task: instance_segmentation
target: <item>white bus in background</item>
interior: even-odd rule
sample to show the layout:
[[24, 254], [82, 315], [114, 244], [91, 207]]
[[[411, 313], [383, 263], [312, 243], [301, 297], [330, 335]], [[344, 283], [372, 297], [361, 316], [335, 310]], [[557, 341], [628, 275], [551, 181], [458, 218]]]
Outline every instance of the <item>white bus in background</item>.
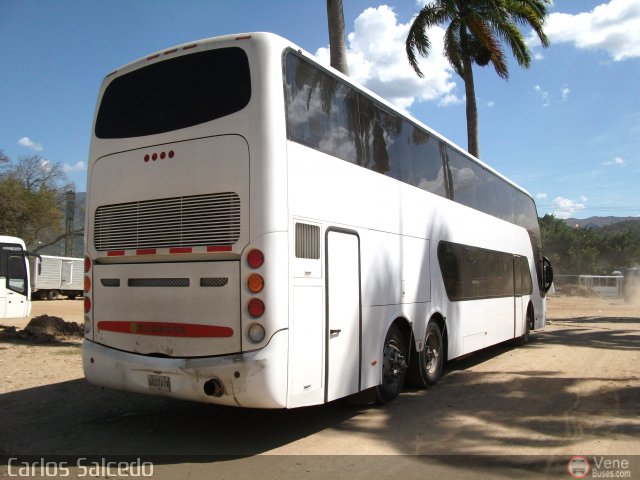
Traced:
[[26, 317], [30, 315], [31, 309], [29, 278], [29, 271], [27, 259], [27, 254], [24, 242], [19, 238], [8, 236], [0, 236], [0, 318], [11, 318]]
[[318, 65], [313, 57], [282, 37], [261, 33], [211, 38], [158, 52], [111, 72], [101, 86], [91, 142], [86, 223], [84, 372], [89, 381], [102, 386], [219, 404], [264, 408], [290, 408], [323, 403], [370, 389], [382, 403], [397, 397], [406, 381], [421, 387], [437, 382], [445, 361], [509, 339], [527, 340], [529, 331], [545, 326], [544, 295], [551, 283], [551, 269], [543, 258], [536, 208], [530, 195], [413, 118], [405, 116], [386, 101], [333, 70]]

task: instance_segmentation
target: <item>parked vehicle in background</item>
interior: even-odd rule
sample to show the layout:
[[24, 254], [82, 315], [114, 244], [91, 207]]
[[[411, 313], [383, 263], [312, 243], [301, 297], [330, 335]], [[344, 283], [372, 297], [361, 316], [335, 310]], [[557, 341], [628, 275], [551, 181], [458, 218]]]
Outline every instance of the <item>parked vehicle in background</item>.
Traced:
[[640, 267], [633, 267], [625, 270], [624, 275], [622, 286], [623, 295], [626, 302], [640, 302]]
[[27, 254], [24, 242], [19, 238], [7, 236], [0, 236], [0, 318], [10, 318], [25, 317], [30, 315], [31, 307], [30, 297], [29, 270], [27, 260]]
[[622, 297], [623, 275], [610, 275], [606, 276], [594, 275], [579, 275], [579, 286], [585, 288], [594, 292], [600, 296], [606, 298], [618, 298]]
[[31, 257], [29, 260], [31, 271], [31, 293], [34, 299], [46, 300], [55, 300], [61, 295], [65, 295], [70, 299], [74, 299], [79, 296], [83, 296], [83, 270], [84, 260], [80, 258], [62, 257], [42, 255], [37, 257]]

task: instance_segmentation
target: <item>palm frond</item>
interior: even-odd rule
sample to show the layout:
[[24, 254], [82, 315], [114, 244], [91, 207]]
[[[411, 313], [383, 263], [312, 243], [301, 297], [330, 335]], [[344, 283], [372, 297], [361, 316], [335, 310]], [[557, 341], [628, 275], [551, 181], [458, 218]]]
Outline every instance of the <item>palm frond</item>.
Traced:
[[420, 78], [424, 76], [419, 67], [418, 62], [418, 54], [427, 58], [430, 52], [431, 44], [426, 31], [431, 27], [445, 22], [450, 19], [450, 14], [445, 5], [447, 0], [437, 0], [424, 6], [413, 20], [405, 44], [405, 48], [409, 62], [411, 66]]
[[444, 53], [449, 62], [459, 76], [464, 78], [464, 68], [461, 53], [462, 52], [460, 34], [460, 22], [452, 21], [448, 28], [446, 30], [444, 38]]

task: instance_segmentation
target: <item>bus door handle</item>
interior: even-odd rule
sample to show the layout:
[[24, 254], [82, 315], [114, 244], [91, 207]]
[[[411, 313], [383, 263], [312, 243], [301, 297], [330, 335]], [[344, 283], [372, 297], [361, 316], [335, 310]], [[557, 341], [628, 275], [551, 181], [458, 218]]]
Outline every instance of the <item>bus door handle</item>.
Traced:
[[336, 336], [340, 334], [341, 330], [342, 329], [330, 329], [330, 336]]

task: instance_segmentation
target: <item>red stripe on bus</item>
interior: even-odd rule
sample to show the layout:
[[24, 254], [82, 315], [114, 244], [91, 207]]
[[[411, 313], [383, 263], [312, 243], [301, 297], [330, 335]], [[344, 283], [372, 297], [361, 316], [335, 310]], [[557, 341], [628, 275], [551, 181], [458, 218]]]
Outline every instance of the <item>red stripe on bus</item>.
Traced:
[[224, 246], [207, 246], [207, 252], [216, 252], [231, 251], [232, 249], [232, 247], [228, 245]]
[[108, 251], [107, 254], [109, 256], [123, 256], [125, 255], [125, 251], [123, 250], [119, 250], [115, 251]]
[[170, 248], [169, 251], [171, 254], [182, 253], [192, 253], [192, 250], [194, 250], [190, 247], [172, 247], [174, 248]]
[[150, 248], [146, 249], [140, 249], [136, 250], [136, 255], [151, 255], [156, 254], [156, 249], [154, 248]]
[[233, 337], [233, 331], [230, 327], [180, 323], [144, 321], [100, 321], [98, 324], [98, 330], [120, 333], [143, 335], [194, 338], [201, 338], [205, 337], [214, 338]]

